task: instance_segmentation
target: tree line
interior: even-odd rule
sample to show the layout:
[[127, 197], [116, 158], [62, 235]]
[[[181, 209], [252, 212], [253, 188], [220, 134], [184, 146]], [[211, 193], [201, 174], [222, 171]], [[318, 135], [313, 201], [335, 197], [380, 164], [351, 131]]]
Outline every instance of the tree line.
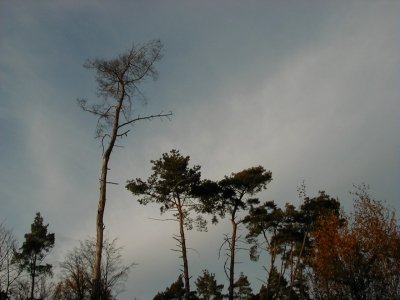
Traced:
[[[281, 208], [273, 201], [262, 202], [257, 196], [272, 179], [272, 173], [261, 166], [251, 167], [224, 177], [219, 182], [201, 178], [200, 166], [189, 166], [190, 157], [181, 155], [178, 150], [172, 150], [168, 153], [164, 153], [160, 159], [151, 161], [153, 173], [145, 180], [139, 178], [127, 181], [127, 187], [143, 206], [152, 203], [159, 204], [161, 214], [169, 212], [178, 224], [178, 233], [174, 237], [178, 242], [183, 268], [183, 272], [170, 287], [156, 295], [155, 299], [348, 299], [396, 299], [400, 297], [400, 232], [394, 210], [387, 208], [382, 202], [372, 198], [366, 185], [355, 186], [354, 195], [354, 211], [349, 214], [345, 213], [338, 200], [321, 191], [314, 197], [307, 196], [304, 185], [300, 187], [299, 192], [302, 202], [299, 208], [288, 202]], [[195, 227], [199, 230], [204, 230], [207, 225], [206, 219], [211, 219], [214, 224], [226, 218], [231, 225], [231, 230], [221, 242], [221, 249], [227, 249], [224, 269], [227, 279], [227, 295], [222, 294], [222, 286], [216, 282], [214, 275], [205, 270], [195, 283], [197, 290], [191, 291], [189, 264], [187, 252], [187, 231]], [[266, 273], [265, 281], [258, 293], [253, 293], [247, 277], [241, 272], [239, 277], [235, 270], [237, 245], [244, 242], [249, 246], [249, 258], [254, 261], [258, 261], [263, 251], [270, 260], [259, 263]], [[244, 237], [238, 236], [238, 227], [245, 227], [247, 233]]]
[[[394, 211], [386, 207], [384, 203], [371, 197], [367, 185], [356, 186], [353, 194], [355, 207], [351, 213], [345, 213], [338, 200], [321, 191], [314, 197], [307, 196], [303, 185], [300, 189], [301, 204], [297, 207], [290, 203], [280, 207], [273, 201], [261, 201], [257, 196], [272, 179], [272, 173], [261, 166], [248, 168], [215, 181], [201, 178], [201, 166], [190, 166], [190, 156], [184, 156], [177, 150], [172, 150], [157, 160], [152, 160], [152, 174], [146, 179], [137, 178], [127, 181], [126, 187], [141, 205], [154, 204], [159, 205], [161, 214], [168, 214], [168, 219], [177, 222], [177, 233], [173, 237], [178, 243], [183, 269], [182, 274], [168, 287], [154, 296], [154, 300], [169, 299], [375, 299], [396, 299], [400, 297], [400, 231]], [[0, 229], [0, 299], [52, 299], [56, 300], [79, 299], [91, 299], [95, 286], [92, 275], [96, 254], [96, 243], [94, 239], [83, 241], [68, 253], [60, 264], [60, 273], [56, 281], [46, 280], [52, 276], [52, 266], [44, 260], [56, 241], [54, 233], [49, 233], [41, 215], [37, 213], [23, 243], [19, 248], [11, 231], [2, 225]], [[221, 241], [221, 251], [225, 251], [224, 271], [226, 275], [226, 285], [217, 282], [216, 276], [205, 268], [194, 282], [195, 290], [191, 284], [190, 261], [188, 254], [188, 230], [206, 230], [208, 221], [215, 223], [226, 221], [231, 224], [231, 229]], [[100, 299], [115, 299], [122, 290], [132, 264], [125, 266], [122, 262], [121, 249], [114, 240], [105, 239], [101, 266]], [[265, 278], [259, 290], [253, 291], [247, 276], [236, 271], [237, 246], [244, 242], [248, 247], [249, 260], [256, 262], [265, 270]], [[238, 236], [238, 227], [245, 229], [246, 235]], [[262, 251], [264, 260], [260, 261]]]

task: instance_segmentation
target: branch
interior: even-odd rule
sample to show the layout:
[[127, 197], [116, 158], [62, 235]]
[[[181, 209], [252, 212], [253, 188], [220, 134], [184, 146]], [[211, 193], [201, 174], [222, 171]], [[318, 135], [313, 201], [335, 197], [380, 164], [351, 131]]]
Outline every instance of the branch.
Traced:
[[151, 220], [162, 221], [176, 221], [176, 222], [179, 220], [173, 219], [165, 219], [151, 218], [147, 218]]
[[124, 132], [120, 134], [115, 135], [118, 137], [127, 136], [127, 134], [131, 131], [129, 130], [131, 129], [127, 130]]
[[[127, 84], [139, 81], [144, 78], [151, 69], [155, 62], [160, 59], [161, 55], [161, 48], [159, 48], [159, 49], [155, 54], [154, 52], [154, 56], [149, 64], [146, 68], [146, 69], [142, 71], [142, 74], [138, 77], [131, 79], [133, 80], [127, 81]], [[144, 49], [145, 46], [143, 46], [139, 51], [143, 49]], [[129, 63], [131, 61], [130, 59]]]
[[112, 114], [109, 113], [111, 109], [114, 106], [109, 106], [105, 111], [101, 111], [99, 108], [91, 106], [93, 107], [89, 108], [87, 105], [87, 100], [85, 99], [77, 99], [78, 104], [82, 110], [104, 118], [108, 117], [112, 117]]
[[107, 184], [119, 185], [119, 183], [112, 182], [106, 181], [106, 185]]
[[219, 249], [219, 253], [218, 258], [219, 259], [221, 255], [222, 248], [227, 242], [229, 245], [229, 238], [225, 237], [224, 240], [224, 241], [221, 245]]
[[227, 257], [224, 263], [224, 272], [228, 279], [230, 278], [228, 274], [227, 270], [229, 270], [229, 268], [227, 266], [228, 259]]
[[200, 258], [200, 253], [194, 248], [187, 248], [187, 250], [192, 250], [197, 253]]
[[[105, 181], [107, 185], [108, 184], [119, 185], [119, 183], [107, 181]], [[100, 179], [99, 179], [99, 181], [104, 181]]]
[[169, 118], [171, 115], [172, 117], [172, 112], [166, 113], [160, 112], [162, 113], [156, 114], [158, 115], [153, 115], [142, 117], [138, 116], [137, 118], [127, 121], [123, 123], [118, 126], [118, 129], [123, 127], [129, 124], [131, 124], [138, 121], [143, 120], [150, 120], [154, 118], [160, 118], [164, 117]]

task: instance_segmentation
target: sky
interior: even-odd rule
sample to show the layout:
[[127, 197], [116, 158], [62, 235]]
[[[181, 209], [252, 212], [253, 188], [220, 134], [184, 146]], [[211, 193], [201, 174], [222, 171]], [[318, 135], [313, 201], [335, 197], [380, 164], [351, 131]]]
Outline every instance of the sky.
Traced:
[[[120, 184], [109, 186], [105, 216], [106, 235], [123, 245], [124, 261], [138, 264], [131, 272], [124, 291], [118, 299], [149, 299], [175, 281], [179, 273], [180, 259], [171, 249], [176, 244], [171, 235], [177, 232], [176, 224], [150, 220], [160, 216], [157, 205], [141, 206], [124, 187], [127, 180], [151, 175], [151, 161], [174, 148], [191, 157], [191, 163], [201, 165], [203, 177], [215, 180], [249, 167], [261, 165], [272, 172], [273, 180], [259, 197], [261, 201], [274, 200], [282, 206], [287, 202], [300, 205], [297, 190], [304, 180], [309, 197], [315, 196], [320, 189], [339, 199], [347, 211], [351, 210], [353, 184], [369, 184], [373, 196], [399, 212], [400, 176], [400, 1], [339, 1], [239, 0], [198, 1], [158, 0], [16, 1], [0, 0], [0, 221], [13, 230], [20, 243], [32, 223], [36, 212], [40, 212], [56, 237], [56, 245], [50, 260], [56, 266], [79, 241], [94, 235], [101, 153], [100, 142], [94, 138], [97, 119], [79, 109], [75, 99], [83, 97], [96, 102], [96, 85], [93, 72], [82, 67], [86, 59], [101, 58], [110, 59], [132, 47], [159, 38], [164, 46], [163, 59], [156, 65], [160, 79], [142, 84], [147, 103], [135, 102], [135, 115], [173, 111], [171, 120], [145, 122], [135, 125], [130, 134], [112, 154], [109, 179]], [[223, 220], [216, 226], [210, 226], [207, 233], [188, 232], [188, 246], [197, 250], [189, 253], [191, 285], [204, 268], [215, 274], [218, 281], [228, 286], [223, 270], [223, 257], [218, 260], [218, 250], [225, 233], [229, 232], [228, 220]], [[257, 292], [265, 275], [261, 263], [250, 262], [247, 253], [241, 252], [236, 270], [247, 275]]]

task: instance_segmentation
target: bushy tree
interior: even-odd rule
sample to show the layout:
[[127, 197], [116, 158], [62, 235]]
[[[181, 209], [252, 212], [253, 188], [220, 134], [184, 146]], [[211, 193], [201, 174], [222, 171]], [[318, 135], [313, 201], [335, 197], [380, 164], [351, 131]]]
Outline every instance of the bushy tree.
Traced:
[[30, 299], [34, 300], [35, 282], [36, 278], [41, 275], [52, 275], [52, 264], [43, 264], [45, 258], [51, 249], [54, 247], [55, 239], [54, 233], [48, 233], [48, 225], [43, 224], [43, 219], [40, 213], [36, 213], [36, 216], [31, 226], [31, 232], [26, 234], [25, 235], [25, 240], [18, 253], [16, 251], [15, 257], [18, 262], [21, 269], [26, 271], [30, 278]]
[[400, 295], [400, 232], [394, 212], [384, 206], [383, 202], [373, 199], [370, 195], [366, 186], [362, 185], [357, 188], [354, 194], [355, 198], [354, 213], [349, 216], [344, 216], [345, 222], [334, 214], [318, 219], [318, 225], [312, 233], [314, 240], [313, 252], [311, 258], [317, 295], [330, 299], [340, 297], [344, 294], [355, 299], [398, 299]]

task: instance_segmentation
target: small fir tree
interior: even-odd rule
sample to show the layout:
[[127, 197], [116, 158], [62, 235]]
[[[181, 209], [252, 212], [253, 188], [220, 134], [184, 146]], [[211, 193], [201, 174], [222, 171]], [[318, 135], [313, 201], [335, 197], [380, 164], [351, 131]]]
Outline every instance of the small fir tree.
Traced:
[[245, 276], [241, 271], [240, 276], [236, 282], [234, 284], [234, 295], [235, 299], [243, 300], [247, 299], [251, 299], [252, 295], [252, 290], [249, 282], [247, 276]]
[[221, 293], [224, 285], [218, 285], [216, 280], [215, 278], [215, 274], [211, 273], [210, 274], [208, 270], [203, 270], [203, 274], [197, 278], [195, 284], [197, 288], [197, 292], [200, 298], [200, 299], [209, 300], [213, 299], [214, 300], [222, 299], [222, 293]]

